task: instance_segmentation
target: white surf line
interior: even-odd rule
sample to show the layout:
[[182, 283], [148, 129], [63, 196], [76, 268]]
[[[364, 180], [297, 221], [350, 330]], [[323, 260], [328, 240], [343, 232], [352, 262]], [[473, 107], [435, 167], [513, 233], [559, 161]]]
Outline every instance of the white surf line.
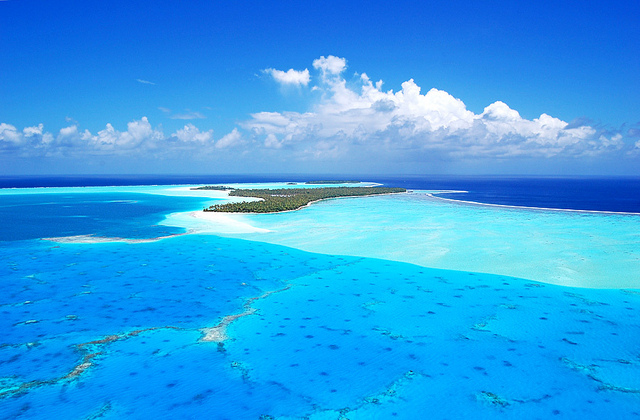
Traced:
[[585, 210], [573, 209], [551, 208], [541, 207], [523, 206], [507, 205], [486, 203], [464, 200], [460, 200], [440, 197], [434, 194], [453, 193], [467, 193], [467, 191], [438, 191], [440, 192], [426, 193], [424, 194], [435, 199], [456, 203], [470, 204], [474, 205], [505, 208], [520, 209], [535, 210], [582, 213], [606, 214], [621, 215], [632, 215], [639, 216], [640, 212], [622, 212], [598, 210]]

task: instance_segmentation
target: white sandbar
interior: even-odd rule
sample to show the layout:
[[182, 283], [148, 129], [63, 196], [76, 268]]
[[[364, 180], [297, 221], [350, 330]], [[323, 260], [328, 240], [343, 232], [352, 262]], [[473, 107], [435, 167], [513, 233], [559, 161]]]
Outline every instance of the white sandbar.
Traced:
[[189, 233], [237, 234], [252, 233], [263, 233], [270, 232], [270, 230], [256, 227], [248, 223], [243, 215], [234, 213], [194, 211], [190, 212], [171, 213], [161, 224], [167, 226], [174, 226], [183, 227], [187, 229]]

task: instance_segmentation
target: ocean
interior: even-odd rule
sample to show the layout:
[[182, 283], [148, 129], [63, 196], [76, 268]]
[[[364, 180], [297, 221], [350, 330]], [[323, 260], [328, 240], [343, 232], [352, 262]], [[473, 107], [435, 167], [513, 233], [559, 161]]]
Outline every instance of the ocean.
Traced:
[[[640, 213], [640, 178], [620, 177], [597, 178], [593, 177], [544, 177], [472, 176], [409, 176], [347, 175], [338, 176], [350, 180], [362, 180], [380, 183], [391, 186], [422, 190], [446, 190], [465, 191], [465, 195], [455, 194], [442, 194], [443, 197], [493, 204], [550, 208]], [[337, 175], [274, 174], [276, 175], [173, 175], [169, 176], [151, 175], [107, 176], [103, 175], [79, 176], [0, 176], [0, 188], [69, 187], [155, 185], [214, 184], [287, 182], [292, 180], [307, 181], [322, 179], [335, 179]]]
[[0, 179], [0, 260], [0, 332], [0, 418], [105, 418], [326, 419], [427, 418], [634, 418], [640, 416], [640, 239], [640, 183], [637, 179], [553, 178], [366, 177], [339, 176], [411, 189], [408, 194], [326, 200], [294, 212], [206, 219], [199, 210], [223, 199], [218, 192], [189, 192], [191, 184], [278, 185], [337, 177], [281, 176], [106, 177], [17, 177]]

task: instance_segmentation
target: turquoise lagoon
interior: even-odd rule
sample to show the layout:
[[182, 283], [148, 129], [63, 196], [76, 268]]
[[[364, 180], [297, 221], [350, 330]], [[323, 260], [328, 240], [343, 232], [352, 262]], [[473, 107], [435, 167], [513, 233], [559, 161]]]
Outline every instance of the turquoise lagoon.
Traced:
[[219, 192], [192, 192], [185, 186], [0, 189], [4, 236], [0, 243], [1, 269], [0, 418], [226, 418], [230, 419], [505, 418], [634, 418], [640, 416], [640, 215], [535, 210], [474, 205], [441, 200], [424, 191], [388, 196], [327, 200], [293, 212], [265, 215], [204, 215], [190, 212], [226, 198]]

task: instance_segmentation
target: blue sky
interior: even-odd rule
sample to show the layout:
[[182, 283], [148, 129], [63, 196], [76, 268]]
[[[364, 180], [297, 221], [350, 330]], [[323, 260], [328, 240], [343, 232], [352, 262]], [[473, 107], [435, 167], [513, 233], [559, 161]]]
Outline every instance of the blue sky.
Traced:
[[3, 59], [0, 75], [0, 174], [69, 173], [213, 173], [288, 172], [614, 174], [640, 175], [640, 22], [640, 4], [636, 1], [596, 2], [500, 2], [493, 1], [397, 2], [119, 1], [60, 1], [0, 0], [0, 49]]

